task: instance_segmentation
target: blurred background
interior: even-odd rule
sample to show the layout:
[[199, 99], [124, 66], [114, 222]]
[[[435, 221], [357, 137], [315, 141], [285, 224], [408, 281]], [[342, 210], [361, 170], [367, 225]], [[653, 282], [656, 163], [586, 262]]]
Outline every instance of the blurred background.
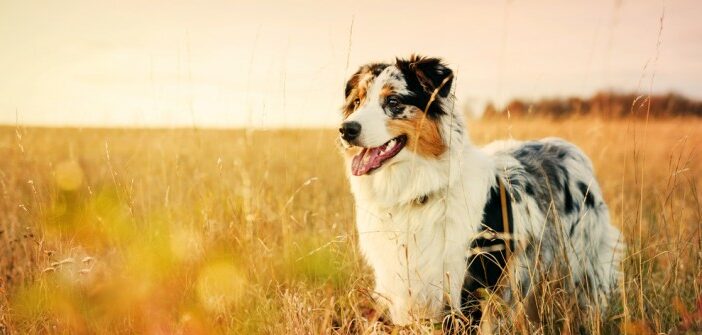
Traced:
[[700, 2], [692, 0], [588, 1], [454, 1], [432, 2], [410, 0], [401, 2], [355, 1], [121, 1], [117, 2], [79, 0], [71, 1], [1, 1], [0, 6], [0, 74], [0, 122], [9, 124], [102, 126], [299, 127], [336, 125], [344, 80], [362, 64], [373, 61], [392, 61], [396, 56], [407, 57], [413, 52], [444, 58], [457, 73], [455, 92], [459, 106], [471, 115], [480, 116], [486, 108], [502, 110], [513, 100], [564, 99], [575, 97], [588, 100], [598, 93], [676, 93], [693, 100], [702, 98], [702, 25], [698, 18]]

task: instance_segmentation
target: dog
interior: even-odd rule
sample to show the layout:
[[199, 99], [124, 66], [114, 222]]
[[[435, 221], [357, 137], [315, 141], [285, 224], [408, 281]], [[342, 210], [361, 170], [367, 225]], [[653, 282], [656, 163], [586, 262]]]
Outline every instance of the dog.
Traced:
[[530, 141], [497, 141], [480, 149], [471, 143], [461, 114], [454, 110], [452, 88], [454, 73], [441, 59], [414, 55], [389, 63], [373, 63], [361, 66], [346, 83], [339, 139], [355, 204], [356, 223], [361, 253], [374, 272], [374, 299], [388, 311], [392, 323], [403, 326], [420, 321], [442, 322], [446, 316], [459, 314], [475, 321], [481, 318], [480, 291], [497, 292], [503, 300], [515, 304], [518, 296], [526, 297], [537, 288], [539, 275], [559, 266], [565, 268], [582, 307], [603, 310], [618, 284], [623, 247], [620, 231], [613, 226], [590, 160], [578, 147], [561, 139], [552, 138]]

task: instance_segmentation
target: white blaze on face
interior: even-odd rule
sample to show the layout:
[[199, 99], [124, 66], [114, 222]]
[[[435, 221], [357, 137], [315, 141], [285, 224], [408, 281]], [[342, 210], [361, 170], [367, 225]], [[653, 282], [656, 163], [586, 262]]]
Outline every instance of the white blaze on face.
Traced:
[[391, 140], [394, 136], [387, 130], [386, 121], [390, 119], [383, 109], [383, 100], [385, 97], [381, 94], [384, 87], [389, 86], [393, 87], [393, 91], [398, 94], [407, 94], [406, 85], [399, 70], [394, 66], [389, 66], [375, 78], [370, 80], [366, 97], [359, 107], [344, 120], [358, 122], [361, 126], [361, 133], [357, 140], [358, 144], [363, 147], [378, 147]]

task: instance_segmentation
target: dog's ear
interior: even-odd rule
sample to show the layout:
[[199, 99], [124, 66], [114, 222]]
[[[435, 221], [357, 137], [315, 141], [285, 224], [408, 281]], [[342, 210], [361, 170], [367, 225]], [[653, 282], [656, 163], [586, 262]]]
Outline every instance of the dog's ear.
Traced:
[[437, 90], [440, 97], [447, 97], [450, 92], [453, 79], [453, 72], [438, 58], [433, 58], [416, 55], [412, 55], [409, 59], [396, 59], [396, 65], [405, 76], [410, 85], [415, 83], [420, 85], [423, 90], [430, 94]]
[[345, 88], [345, 96], [347, 99], [354, 87], [358, 86], [359, 82], [361, 78], [367, 75], [371, 75], [376, 78], [383, 70], [390, 65], [383, 63], [371, 63], [362, 66], [353, 74], [347, 82]]
[[353, 88], [357, 86], [359, 81], [360, 74], [362, 70], [362, 68], [352, 75], [346, 83], [345, 90], [345, 98], [348, 98]]

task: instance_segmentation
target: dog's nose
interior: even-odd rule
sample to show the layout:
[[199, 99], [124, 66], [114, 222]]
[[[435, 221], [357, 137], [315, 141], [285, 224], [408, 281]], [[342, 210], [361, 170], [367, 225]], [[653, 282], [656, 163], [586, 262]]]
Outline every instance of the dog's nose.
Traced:
[[343, 139], [347, 141], [351, 141], [357, 138], [361, 131], [361, 124], [357, 122], [353, 121], [347, 121], [349, 122], [344, 122], [339, 130], [341, 134]]

